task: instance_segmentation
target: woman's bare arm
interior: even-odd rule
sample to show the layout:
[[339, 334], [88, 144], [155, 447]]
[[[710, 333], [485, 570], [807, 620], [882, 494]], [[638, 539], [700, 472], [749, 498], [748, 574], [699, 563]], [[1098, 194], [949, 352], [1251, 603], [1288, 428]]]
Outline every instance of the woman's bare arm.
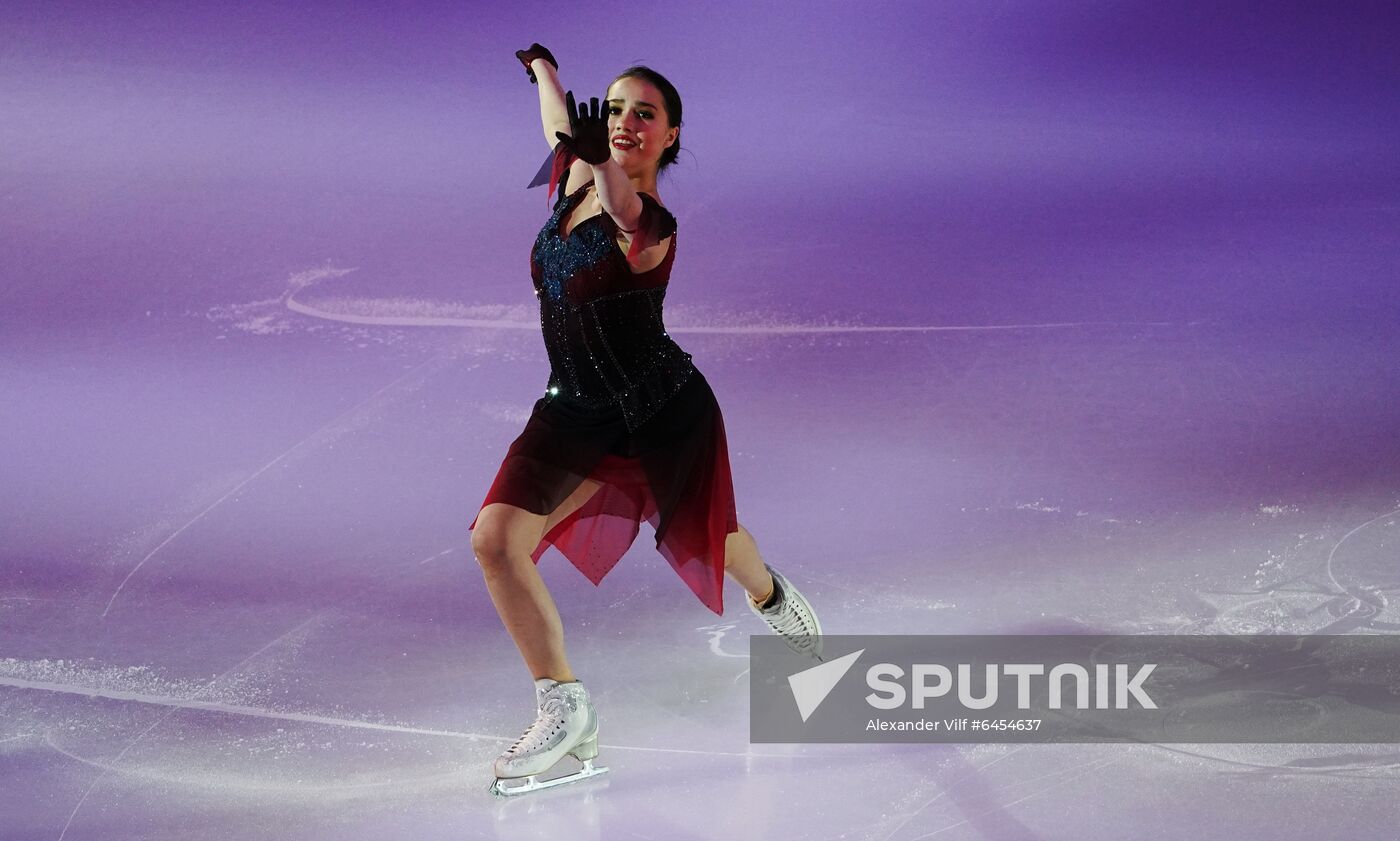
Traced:
[[635, 271], [657, 265], [665, 254], [665, 240], [670, 238], [669, 233], [660, 243], [649, 242], [660, 230], [653, 224], [642, 230], [647, 205], [634, 187], [625, 169], [610, 155], [607, 118], [597, 97], [592, 97], [586, 105], [575, 103], [572, 92], [565, 92], [565, 114], [572, 114], [571, 122], [572, 134], [558, 134], [558, 139], [580, 159], [576, 163], [585, 163], [596, 187], [599, 204], [628, 241], [626, 250], [629, 263]]
[[586, 105], [574, 102], [572, 92], [567, 92], [565, 100], [565, 115], [576, 109], [571, 125], [573, 132], [568, 135], [568, 144], [589, 167], [603, 211], [609, 215], [623, 233], [630, 236], [637, 233], [644, 206], [642, 200], [623, 167], [612, 158], [610, 152], [606, 109], [601, 107], [597, 97], [592, 97]]
[[561, 132], [571, 135], [570, 124], [565, 102], [565, 92], [558, 78], [558, 72], [550, 62], [542, 58], [537, 58], [531, 64], [531, 70], [535, 73], [539, 91], [540, 111], [544, 135], [549, 148], [553, 149], [558, 142], [555, 132]]
[[[644, 206], [641, 197], [636, 191], [622, 167], [612, 159], [601, 165], [592, 166], [592, 171], [597, 184], [596, 189], [604, 211], [610, 215], [622, 231], [625, 242], [622, 249], [633, 272], [649, 271], [663, 261], [668, 251], [670, 236], [657, 240], [657, 232], [640, 230]], [[646, 237], [645, 241], [634, 244], [639, 251], [632, 252], [635, 237]]]
[[592, 166], [598, 197], [603, 208], [624, 232], [635, 232], [642, 212], [642, 202], [624, 169], [615, 161], [610, 159], [601, 164]]

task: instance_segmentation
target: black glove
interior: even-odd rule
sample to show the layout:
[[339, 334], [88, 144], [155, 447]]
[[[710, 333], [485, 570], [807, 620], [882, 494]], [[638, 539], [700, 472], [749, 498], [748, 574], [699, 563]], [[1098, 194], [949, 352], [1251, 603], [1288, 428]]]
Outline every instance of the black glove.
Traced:
[[566, 94], [566, 109], [569, 116], [572, 136], [556, 131], [556, 137], [577, 157], [592, 165], [604, 164], [610, 157], [607, 117], [603, 112], [598, 97], [592, 97], [588, 105], [576, 107], [573, 92], [569, 90]]
[[558, 70], [558, 63], [548, 49], [537, 43], [532, 43], [528, 49], [515, 51], [515, 55], [521, 61], [532, 84], [537, 84], [537, 79], [530, 65], [535, 59], [542, 58], [546, 60]]

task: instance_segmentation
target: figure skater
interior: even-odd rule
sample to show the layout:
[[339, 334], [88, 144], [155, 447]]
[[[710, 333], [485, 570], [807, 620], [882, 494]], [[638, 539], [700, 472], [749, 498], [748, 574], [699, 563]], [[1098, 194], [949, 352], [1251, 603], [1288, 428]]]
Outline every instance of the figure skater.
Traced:
[[[705, 606], [722, 616], [725, 574], [745, 589], [750, 607], [795, 651], [821, 658], [820, 626], [810, 604], [786, 578], [762, 560], [753, 536], [737, 521], [724, 426], [719, 405], [706, 379], [666, 331], [661, 310], [676, 249], [676, 220], [657, 197], [657, 173], [677, 158], [682, 112], [679, 93], [664, 77], [645, 66], [630, 67], [611, 83], [603, 110], [596, 97], [581, 105], [560, 84], [551, 52], [537, 43], [515, 54], [538, 89], [544, 136], [552, 151], [531, 187], [546, 182], [560, 194], [531, 251], [530, 266], [551, 373], [520, 435], [511, 444], [475, 520], [471, 542], [493, 602], [535, 680], [538, 719], [494, 763], [493, 793], [516, 794], [582, 779], [607, 770], [591, 764], [598, 751], [598, 720], [587, 691], [567, 662], [560, 616], [535, 564], [551, 544], [597, 585], [633, 542], [644, 519], [655, 529], [656, 548]], [[582, 770], [546, 781], [537, 779], [568, 754], [583, 762]]]

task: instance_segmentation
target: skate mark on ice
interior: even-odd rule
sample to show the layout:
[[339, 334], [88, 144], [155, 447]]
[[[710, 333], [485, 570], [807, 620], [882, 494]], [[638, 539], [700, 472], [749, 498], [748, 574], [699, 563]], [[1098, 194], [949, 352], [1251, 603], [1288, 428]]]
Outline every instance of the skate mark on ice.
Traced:
[[[1183, 322], [1096, 321], [998, 324], [986, 325], [843, 325], [817, 324], [739, 325], [735, 326], [705, 325], [668, 327], [668, 332], [674, 334], [782, 335], [899, 332], [985, 331], [1000, 330], [1071, 328], [1094, 326], [1194, 326], [1205, 322], [1198, 321]], [[335, 270], [327, 268], [300, 273], [288, 280], [291, 287], [281, 298], [286, 309], [302, 315], [324, 320], [365, 325], [424, 327], [459, 326], [464, 327], [538, 331], [538, 318], [523, 318], [519, 320], [457, 316], [410, 315], [362, 315], [330, 310], [296, 300], [296, 294], [324, 278], [346, 273], [352, 270]]]
[[1329, 580], [1339, 592], [1362, 601], [1362, 596], [1358, 595], [1356, 587], [1348, 587], [1339, 581], [1335, 573], [1334, 566], [1335, 559], [1338, 549], [1351, 537], [1362, 530], [1382, 520], [1400, 515], [1400, 509], [1394, 509], [1369, 520], [1353, 528], [1340, 538], [1330, 551], [1325, 563], [1325, 571]]
[[[1353, 575], [1349, 582], [1337, 570], [1337, 555], [1340, 548], [1357, 533], [1382, 521], [1391, 527], [1400, 508], [1370, 519], [1351, 529], [1333, 545], [1320, 568], [1325, 580], [1315, 577], [1316, 566], [1280, 581], [1249, 590], [1210, 590], [1197, 595], [1215, 611], [1209, 616], [1184, 623], [1175, 629], [1174, 633], [1209, 633], [1216, 628], [1231, 633], [1267, 633], [1272, 632], [1339, 635], [1354, 632], [1393, 633], [1400, 629], [1400, 622], [1384, 619], [1391, 605], [1384, 586], [1361, 580], [1362, 575]], [[1303, 625], [1304, 619], [1315, 620], [1311, 626]], [[1296, 584], [1298, 589], [1283, 589]]]
[[[172, 713], [176, 710], [194, 710], [246, 717], [376, 731], [386, 733], [449, 738], [475, 742], [507, 743], [512, 740], [509, 736], [380, 723], [357, 719], [271, 710], [247, 706], [152, 695], [145, 693], [104, 688], [40, 682], [13, 678], [0, 678], [0, 685], [17, 689], [39, 691], [169, 707]], [[727, 756], [781, 756], [777, 754], [762, 754], [609, 744], [608, 749], [664, 753]], [[53, 749], [77, 761], [109, 771], [140, 774], [139, 769], [125, 768], [114, 763], [127, 751], [122, 752], [110, 764], [80, 756], [52, 742], [51, 734], [45, 733], [43, 737]], [[41, 734], [20, 734], [2, 739], [0, 743], [36, 736]], [[128, 749], [156, 725], [152, 725], [127, 747]]]
[[502, 738], [489, 734], [443, 730], [402, 725], [386, 724], [354, 719], [264, 709], [250, 706], [155, 695], [139, 692], [0, 677], [0, 686], [24, 690], [39, 691], [167, 707], [176, 710], [194, 710], [238, 716], [416, 735], [437, 736], [473, 740], [493, 741]]
[[324, 435], [371, 403], [381, 395], [415, 374], [424, 367], [441, 359], [443, 355], [439, 354], [426, 360], [392, 381], [322, 426], [248, 476], [173, 532], [139, 561], [128, 573], [112, 594], [100, 617], [105, 619], [112, 606], [127, 584], [144, 565], [147, 561], [187, 529], [259, 476], [282, 461], [306, 443]]
[[1113, 764], [1123, 761], [1123, 757], [1112, 757], [1108, 759], [1095, 760], [1055, 772], [1048, 776], [1058, 776], [1070, 771], [1084, 769], [1079, 773], [1056, 781], [1038, 790], [1025, 795], [954, 823], [909, 839], [907, 841], [920, 841], [966, 825], [976, 818], [999, 812], [1084, 776]]
[[[211, 689], [228, 675], [236, 672], [285, 639], [299, 632], [317, 620], [326, 611], [321, 611], [280, 635], [217, 676], [195, 693], [190, 700], [194, 700]], [[63, 841], [74, 819], [92, 792], [106, 777], [111, 772], [103, 770], [86, 788], [71, 812], [58, 837], [58, 841]], [[146, 735], [162, 724], [181, 707], [171, 707], [168, 712], [162, 715], [131, 739], [111, 761], [115, 765]]]
[[411, 789], [415, 784], [424, 784], [460, 776], [461, 772], [458, 768], [439, 774], [409, 779], [397, 777], [378, 782], [335, 784], [306, 784], [299, 781], [294, 786], [286, 780], [265, 784], [251, 784], [221, 779], [216, 783], [202, 783], [183, 768], [171, 773], [130, 766], [120, 766], [80, 755], [55, 743], [48, 732], [42, 735], [47, 747], [76, 762], [114, 774], [168, 784], [182, 784], [187, 787], [210, 788], [220, 791], [261, 792], [298, 795], [312, 792], [316, 793], [390, 787]]
[[[881, 837], [879, 841], [888, 841], [911, 821], [931, 805], [946, 796], [948, 792], [948, 786], [941, 786], [940, 792], [908, 815], [887, 833]], [[973, 769], [973, 773], [979, 774], [994, 765], [1015, 754], [1025, 750], [1026, 745], [1020, 745], [998, 756], [981, 766]], [[958, 746], [954, 745], [954, 750], [961, 750]]]
[[433, 555], [431, 555], [418, 563], [420, 566], [450, 555], [458, 551], [458, 547], [451, 546]]
[[715, 656], [748, 659], [750, 655], [725, 652], [721, 647], [721, 641], [726, 635], [728, 631], [737, 628], [737, 623], [723, 623], [698, 627], [696, 630], [707, 633], [708, 637], [708, 647]]
[[1383, 633], [1391, 633], [1397, 624], [1377, 620], [1389, 603], [1383, 593], [1367, 586], [1354, 586], [1352, 594], [1337, 594], [1323, 585], [1302, 590], [1284, 590], [1273, 588], [1266, 592], [1203, 591], [1194, 595], [1210, 607], [1211, 615], [1177, 625], [1172, 632], [1176, 634], [1256, 634], [1341, 635], [1362, 629]]
[[[1182, 756], [1240, 768], [1248, 772], [1303, 775], [1352, 778], [1357, 779], [1395, 779], [1397, 774], [1362, 774], [1361, 770], [1390, 771], [1400, 771], [1400, 757], [1391, 763], [1383, 764], [1368, 763], [1361, 765], [1354, 763], [1347, 765], [1300, 765], [1295, 763], [1314, 760], [1289, 760], [1288, 764], [1253, 763], [1248, 760], [1239, 760], [1163, 744], [1152, 743], [1152, 747]], [[1397, 754], [1386, 754], [1388, 759]]]

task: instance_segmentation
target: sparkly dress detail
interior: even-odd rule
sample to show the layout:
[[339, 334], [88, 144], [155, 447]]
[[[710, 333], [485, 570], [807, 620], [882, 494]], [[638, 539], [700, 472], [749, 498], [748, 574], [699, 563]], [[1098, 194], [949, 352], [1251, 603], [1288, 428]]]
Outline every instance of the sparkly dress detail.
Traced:
[[682, 387], [693, 371], [692, 359], [666, 333], [662, 315], [669, 275], [676, 248], [675, 218], [649, 195], [641, 194], [643, 209], [638, 232], [631, 241], [634, 255], [642, 242], [672, 238], [663, 263], [646, 272], [632, 273], [628, 259], [617, 244], [618, 228], [607, 212], [577, 221], [566, 239], [560, 231], [563, 219], [585, 198], [592, 185], [586, 185], [563, 199], [537, 238], [531, 260], [531, 273], [540, 302], [541, 324], [552, 373], [544, 391], [548, 397], [562, 394], [577, 404], [596, 409], [619, 407], [629, 430], [636, 431]]
[[[536, 563], [551, 544], [596, 586], [632, 545], [644, 520], [654, 528], [656, 548], [703, 604], [717, 614], [723, 615], [724, 543], [738, 527], [722, 412], [707, 380], [664, 329], [663, 304], [676, 249], [676, 219], [652, 197], [642, 193], [643, 212], [628, 254], [617, 244], [618, 226], [608, 214], [569, 219], [592, 185], [562, 195], [531, 249], [530, 265], [550, 369], [544, 395], [536, 401], [524, 429], [511, 444], [481, 507], [500, 501], [543, 515], [552, 512], [588, 478], [602, 484], [589, 500], [548, 532], [531, 555]], [[663, 262], [646, 272], [633, 272], [628, 261], [643, 247], [670, 238]], [[565, 218], [573, 223], [567, 237], [561, 232]]]

